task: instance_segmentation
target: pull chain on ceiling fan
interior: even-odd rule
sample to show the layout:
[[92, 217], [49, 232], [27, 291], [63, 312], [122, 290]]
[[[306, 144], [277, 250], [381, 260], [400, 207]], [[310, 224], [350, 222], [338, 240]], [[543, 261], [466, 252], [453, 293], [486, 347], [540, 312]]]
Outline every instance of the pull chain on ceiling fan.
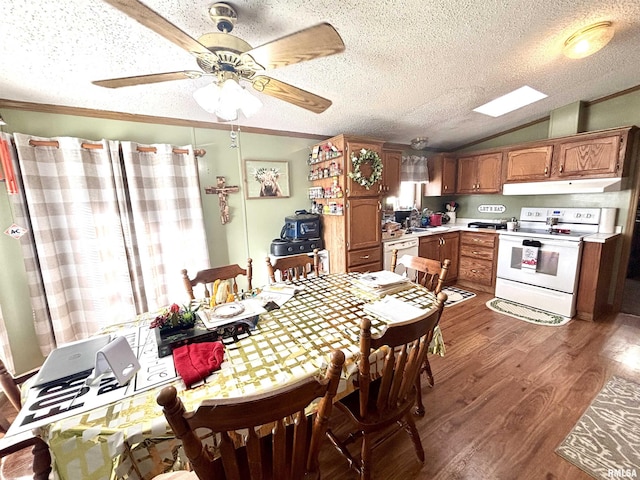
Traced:
[[184, 79], [195, 79], [204, 76], [215, 76], [215, 82], [193, 93], [196, 100], [205, 110], [215, 114], [222, 120], [235, 120], [240, 109], [246, 117], [260, 109], [261, 102], [240, 85], [241, 81], [249, 82], [257, 91], [316, 113], [322, 113], [333, 103], [329, 100], [276, 79], [257, 73], [339, 53], [345, 50], [344, 43], [335, 29], [329, 23], [322, 23], [272, 41], [254, 49], [245, 41], [231, 34], [237, 18], [235, 10], [229, 4], [217, 3], [209, 8], [209, 13], [219, 32], [205, 34], [196, 40], [138, 0], [103, 0], [148, 28], [194, 55], [201, 71], [191, 70], [109, 79], [91, 82], [96, 85], [109, 88], [117, 88]]

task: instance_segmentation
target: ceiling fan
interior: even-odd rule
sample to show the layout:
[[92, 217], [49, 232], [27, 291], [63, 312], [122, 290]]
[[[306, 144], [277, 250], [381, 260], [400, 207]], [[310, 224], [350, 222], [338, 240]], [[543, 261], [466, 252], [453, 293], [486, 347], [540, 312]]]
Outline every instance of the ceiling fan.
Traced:
[[204, 76], [214, 76], [220, 86], [229, 78], [240, 84], [240, 79], [251, 83], [254, 89], [265, 94], [317, 113], [324, 111], [333, 103], [327, 99], [267, 76], [258, 73], [264, 71], [339, 53], [345, 50], [344, 43], [335, 29], [329, 23], [322, 23], [294, 33], [254, 48], [242, 39], [230, 34], [237, 20], [236, 11], [227, 3], [216, 3], [210, 7], [209, 14], [219, 32], [205, 34], [196, 40], [138, 0], [103, 0], [135, 20], [194, 55], [201, 71], [190, 70], [101, 80], [92, 83], [101, 87], [116, 88], [184, 79], [195, 79]]

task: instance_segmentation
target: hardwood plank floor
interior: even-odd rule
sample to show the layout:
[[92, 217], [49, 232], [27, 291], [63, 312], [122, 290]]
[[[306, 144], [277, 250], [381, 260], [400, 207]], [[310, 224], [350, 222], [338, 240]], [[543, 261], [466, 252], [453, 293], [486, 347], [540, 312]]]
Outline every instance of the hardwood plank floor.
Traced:
[[[487, 309], [484, 303], [493, 297], [480, 292], [477, 297], [446, 309], [440, 322], [447, 350], [445, 357], [429, 356], [436, 383], [431, 389], [423, 381], [423, 398], [427, 414], [417, 424], [426, 456], [426, 463], [420, 466], [407, 435], [400, 432], [374, 451], [374, 478], [388, 480], [399, 479], [475, 480], [554, 479], [591, 480], [590, 476], [555, 454], [554, 450], [562, 441], [609, 378], [614, 374], [640, 382], [640, 317], [623, 314], [596, 323], [573, 320], [563, 327], [548, 327], [531, 324], [502, 315]], [[333, 480], [354, 479], [358, 476], [347, 468], [347, 462], [328, 444], [324, 444], [321, 456], [322, 476]], [[341, 420], [339, 411], [331, 418], [331, 425], [338, 430]]]
[[[563, 327], [547, 327], [530, 324], [490, 311], [485, 305], [492, 295], [478, 293], [477, 297], [446, 309], [440, 322], [447, 350], [445, 357], [429, 356], [436, 383], [431, 389], [423, 381], [423, 398], [427, 414], [417, 422], [426, 456], [426, 463], [420, 466], [407, 435], [401, 431], [374, 451], [374, 478], [389, 480], [425, 479], [444, 480], [514, 480], [591, 480], [590, 476], [555, 454], [555, 450], [612, 374], [640, 382], [640, 317], [624, 314], [595, 323], [573, 320]], [[322, 478], [334, 480], [350, 480], [358, 477], [328, 442], [324, 442], [321, 454]], [[330, 425], [340, 432], [340, 412], [335, 409]], [[11, 409], [3, 411], [10, 417]], [[17, 478], [10, 473], [5, 478]]]

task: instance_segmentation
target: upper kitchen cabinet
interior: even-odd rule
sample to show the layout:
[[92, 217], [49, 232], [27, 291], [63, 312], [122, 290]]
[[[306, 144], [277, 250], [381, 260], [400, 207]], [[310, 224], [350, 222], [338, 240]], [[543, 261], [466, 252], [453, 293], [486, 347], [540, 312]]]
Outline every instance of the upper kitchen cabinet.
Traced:
[[[375, 183], [368, 189], [356, 182], [348, 176], [348, 172], [353, 172], [352, 155], [358, 157], [362, 149], [373, 151], [377, 153], [383, 159], [382, 146], [384, 142], [362, 137], [356, 137], [344, 136], [344, 150], [346, 157], [345, 162], [347, 166], [346, 173], [346, 193], [347, 197], [366, 197], [379, 196], [382, 188], [382, 180]], [[365, 162], [360, 166], [360, 170], [363, 176], [368, 177], [372, 174], [372, 166]], [[384, 165], [383, 167], [383, 175], [384, 173]]]
[[626, 168], [629, 162], [624, 162], [630, 147], [629, 134], [631, 129], [601, 132], [594, 134], [587, 134], [563, 141], [558, 147], [556, 163], [553, 174], [559, 178], [565, 179], [592, 177], [621, 177], [627, 175]]
[[454, 194], [456, 189], [457, 162], [455, 156], [447, 154], [437, 154], [428, 159], [429, 182], [426, 184], [425, 193], [426, 196], [442, 196]]
[[520, 182], [542, 180], [548, 179], [551, 174], [553, 147], [552, 145], [544, 145], [542, 146], [507, 150], [506, 157], [507, 164], [505, 182]]
[[501, 188], [502, 166], [502, 151], [489, 153], [477, 154], [466, 156], [460, 156], [457, 160], [457, 193], [462, 194], [483, 194], [500, 193]]
[[505, 184], [531, 182], [550, 180], [573, 180], [589, 178], [624, 177], [628, 175], [631, 154], [637, 131], [637, 127], [625, 127], [581, 134], [518, 145], [505, 149]]
[[402, 156], [402, 151], [398, 150], [390, 150], [384, 149], [382, 154], [383, 168], [383, 175], [382, 182], [380, 186], [380, 192], [383, 197], [392, 196], [398, 196], [400, 188], [400, 176]]

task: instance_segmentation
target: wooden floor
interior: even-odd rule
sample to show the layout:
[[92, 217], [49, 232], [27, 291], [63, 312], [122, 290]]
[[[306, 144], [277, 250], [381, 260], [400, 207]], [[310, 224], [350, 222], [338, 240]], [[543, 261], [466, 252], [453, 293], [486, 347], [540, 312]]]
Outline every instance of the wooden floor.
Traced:
[[[436, 381], [435, 388], [423, 387], [423, 397], [427, 413], [417, 424], [427, 459], [424, 465], [419, 465], [408, 436], [401, 431], [375, 451], [374, 479], [396, 479], [541, 480], [592, 480], [589, 476], [553, 452], [568, 433], [610, 376], [617, 375], [640, 382], [640, 317], [623, 314], [609, 320], [595, 323], [573, 320], [563, 327], [546, 327], [531, 324], [492, 312], [484, 305], [492, 296], [480, 293], [477, 297], [445, 309], [441, 323], [447, 351], [445, 357], [429, 356]], [[334, 480], [357, 478], [329, 443], [325, 441], [321, 455], [322, 478]], [[339, 412], [331, 418], [332, 425], [339, 425]], [[17, 478], [10, 474], [2, 478]]]
[[[490, 311], [484, 304], [493, 296], [479, 293], [475, 298], [444, 309], [441, 325], [447, 350], [445, 357], [429, 356], [436, 382], [434, 389], [423, 385], [423, 397], [427, 413], [417, 424], [426, 456], [425, 465], [419, 464], [408, 436], [402, 431], [375, 451], [374, 479], [500, 480], [553, 479], [592, 480], [589, 476], [553, 452], [569, 432], [611, 375], [617, 375], [640, 382], [640, 317], [622, 314], [607, 321], [595, 323], [573, 320], [563, 327], [538, 326]], [[346, 468], [346, 463], [329, 444], [324, 444], [321, 457], [322, 477], [334, 480], [358, 478]], [[334, 426], [341, 421], [337, 413], [331, 421]]]

